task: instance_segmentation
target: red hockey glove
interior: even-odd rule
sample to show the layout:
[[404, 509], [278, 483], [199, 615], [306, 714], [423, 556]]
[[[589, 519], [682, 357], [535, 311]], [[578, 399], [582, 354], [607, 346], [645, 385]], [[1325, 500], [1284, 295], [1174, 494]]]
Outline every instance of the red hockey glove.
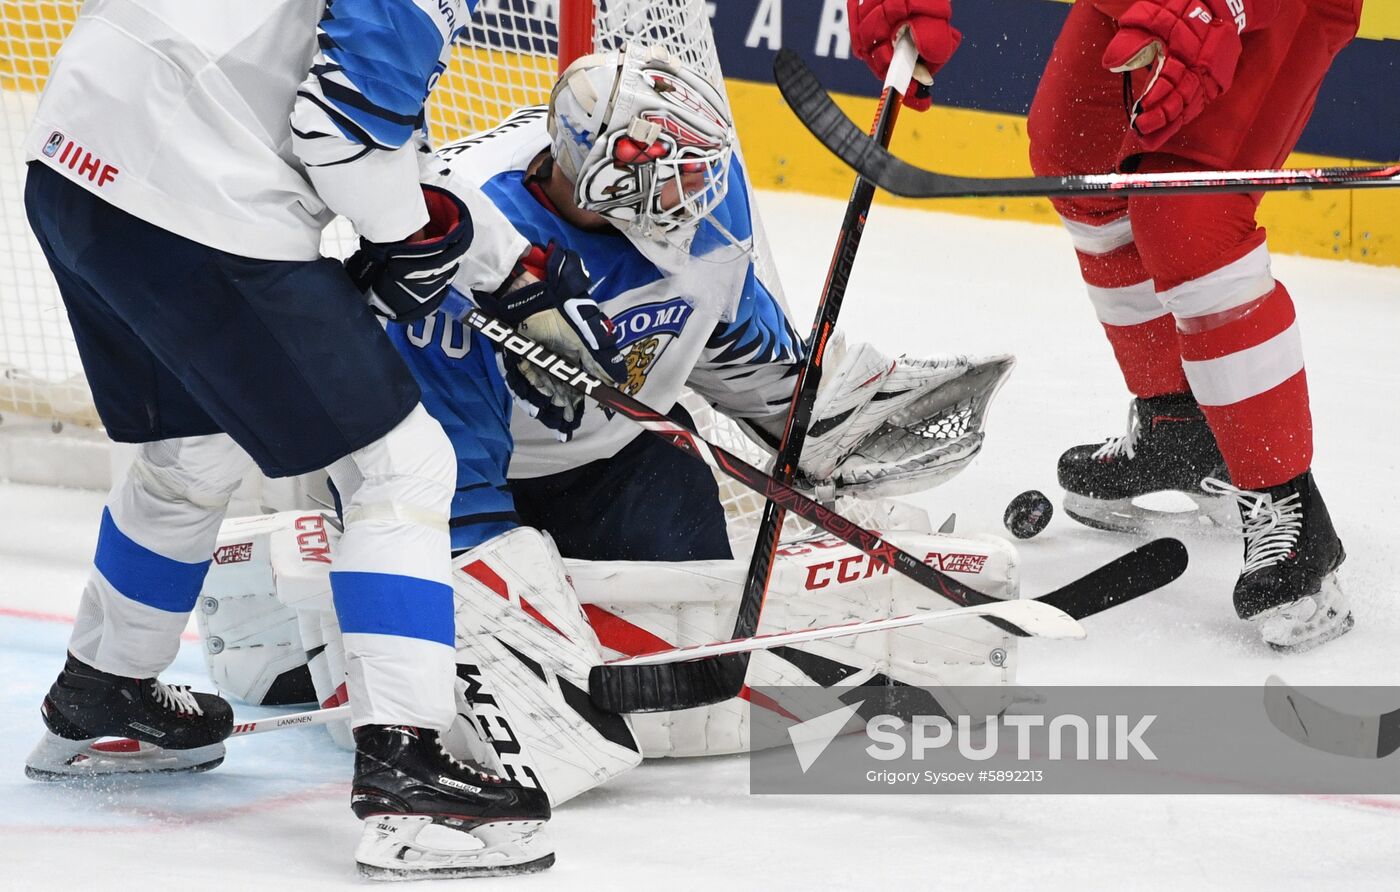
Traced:
[[1133, 79], [1136, 98], [1131, 113], [1132, 125], [1150, 151], [1158, 148], [1201, 113], [1207, 105], [1231, 87], [1241, 53], [1241, 32], [1247, 21], [1243, 0], [1137, 0], [1118, 18], [1118, 32], [1110, 42], [1103, 57], [1103, 66], [1114, 72], [1144, 72]]
[[892, 60], [894, 43], [903, 27], [909, 26], [926, 78], [915, 77], [903, 95], [905, 106], [921, 111], [930, 107], [932, 99], [931, 90], [932, 75], [947, 63], [961, 42], [961, 33], [950, 25], [952, 11], [950, 0], [847, 0], [848, 23], [855, 55], [866, 63], [879, 79], [884, 80]]

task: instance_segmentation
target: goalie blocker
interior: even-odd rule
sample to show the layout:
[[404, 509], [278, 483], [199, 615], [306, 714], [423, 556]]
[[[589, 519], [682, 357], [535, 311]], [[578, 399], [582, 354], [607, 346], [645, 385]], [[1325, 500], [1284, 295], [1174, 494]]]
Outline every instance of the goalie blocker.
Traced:
[[[458, 636], [458, 722], [445, 737], [450, 748], [522, 783], [541, 785], [556, 805], [628, 769], [645, 757], [715, 755], [749, 749], [748, 708], [769, 708], [747, 694], [701, 709], [627, 716], [598, 712], [587, 697], [588, 670], [605, 659], [724, 639], [732, 626], [746, 569], [741, 561], [647, 562], [560, 561], [547, 535], [520, 527], [458, 557], [454, 574]], [[318, 703], [330, 707], [345, 702], [343, 650], [330, 599], [327, 562], [338, 538], [334, 525], [318, 513], [286, 512], [225, 522], [197, 614], [209, 671], [222, 692], [249, 703], [262, 703], [279, 678], [308, 674]], [[749, 663], [746, 685], [870, 686], [881, 694], [867, 698], [864, 712], [910, 715], [936, 709], [920, 686], [1001, 688], [1014, 681], [1015, 641], [988, 623], [972, 618], [922, 627], [899, 629], [758, 652]], [[764, 634], [955, 606], [830, 536], [818, 535], [782, 544], [760, 630]], [[1015, 551], [1005, 540], [955, 537], [926, 532], [926, 528], [891, 534], [899, 546], [995, 598], [1016, 598], [1019, 584]], [[348, 727], [336, 722], [327, 726], [339, 743], [350, 747]]]

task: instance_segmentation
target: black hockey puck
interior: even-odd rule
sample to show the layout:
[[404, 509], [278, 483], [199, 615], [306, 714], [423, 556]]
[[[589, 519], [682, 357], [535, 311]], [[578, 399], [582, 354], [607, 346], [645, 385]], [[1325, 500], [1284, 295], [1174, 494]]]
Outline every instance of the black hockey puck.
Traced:
[[1010, 501], [1004, 515], [1004, 525], [1015, 536], [1020, 539], [1029, 539], [1040, 533], [1048, 524], [1053, 514], [1053, 506], [1047, 497], [1039, 490], [1030, 490], [1020, 494]]

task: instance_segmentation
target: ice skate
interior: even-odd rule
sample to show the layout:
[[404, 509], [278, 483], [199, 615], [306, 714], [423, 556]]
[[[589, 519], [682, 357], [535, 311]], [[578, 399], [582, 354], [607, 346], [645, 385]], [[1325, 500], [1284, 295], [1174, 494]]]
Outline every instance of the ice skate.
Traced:
[[[1133, 400], [1127, 433], [1098, 445], [1091, 444], [1072, 447], [1061, 456], [1058, 467], [1059, 484], [1066, 490], [1064, 509], [1068, 515], [1086, 526], [1118, 532], [1138, 532], [1170, 526], [1190, 528], [1214, 527], [1238, 528], [1230, 500], [1202, 490], [1200, 481], [1209, 476], [1227, 479], [1223, 457], [1196, 401], [1188, 392]], [[1181, 492], [1196, 503], [1196, 510], [1165, 511], [1137, 504], [1140, 497], [1167, 491]]]
[[443, 879], [528, 873], [545, 869], [555, 862], [553, 851], [541, 829], [551, 814], [545, 791], [507, 780], [449, 755], [435, 732], [412, 727], [371, 725], [356, 729], [356, 768], [351, 802], [355, 814], [366, 822], [355, 856], [362, 876], [379, 880]]
[[1237, 501], [1244, 528], [1244, 565], [1234, 591], [1234, 602], [1239, 617], [1255, 622], [1264, 641], [1279, 652], [1302, 652], [1342, 635], [1353, 627], [1354, 620], [1335, 573], [1345, 558], [1345, 552], [1309, 470], [1280, 486], [1257, 491], [1242, 490], [1213, 478], [1203, 482], [1207, 491], [1230, 496]]
[[63, 670], [42, 703], [41, 712], [47, 730], [26, 761], [25, 774], [36, 780], [78, 779], [160, 772], [205, 771], [222, 763], [225, 751], [223, 741], [232, 730], [232, 712], [228, 703], [217, 695], [192, 692], [188, 687], [167, 685], [154, 678], [137, 679], [108, 674], [86, 665], [70, 654]]

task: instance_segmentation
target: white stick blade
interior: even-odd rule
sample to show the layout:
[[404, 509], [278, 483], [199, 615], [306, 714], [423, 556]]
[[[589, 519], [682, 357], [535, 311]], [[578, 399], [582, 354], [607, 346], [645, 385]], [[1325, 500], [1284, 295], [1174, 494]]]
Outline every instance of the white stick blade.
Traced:
[[1377, 758], [1378, 722], [1374, 717], [1352, 715], [1329, 707], [1293, 688], [1276, 675], [1270, 675], [1265, 689], [1264, 704], [1268, 718], [1277, 729], [1301, 744], [1320, 751], [1355, 758]]

